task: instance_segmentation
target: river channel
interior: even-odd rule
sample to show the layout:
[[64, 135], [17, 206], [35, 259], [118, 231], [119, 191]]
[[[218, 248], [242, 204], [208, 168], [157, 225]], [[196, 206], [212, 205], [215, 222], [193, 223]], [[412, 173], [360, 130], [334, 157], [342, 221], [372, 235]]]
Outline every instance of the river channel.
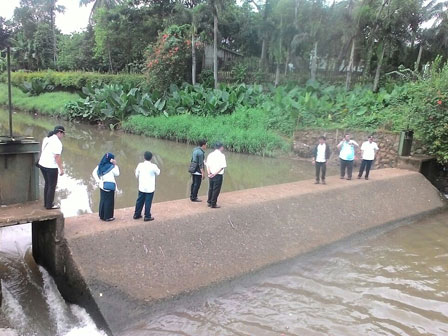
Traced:
[[[448, 335], [448, 213], [446, 212], [346, 240], [260, 272], [181, 299], [154, 312], [148, 309], [148, 317], [119, 336], [158, 336], [166, 335], [199, 336], [234, 336], [395, 335]], [[116, 207], [127, 207], [135, 204], [136, 184], [133, 171], [144, 150], [152, 150], [163, 173], [157, 181], [156, 202], [188, 197], [189, 177], [186, 171], [192, 147], [187, 145], [113, 132], [86, 125], [63, 123], [67, 130], [64, 146], [63, 158], [67, 174], [60, 179], [57, 192], [65, 217], [96, 211], [99, 197], [90, 174], [104, 152], [115, 152], [121, 171]], [[48, 274], [34, 263], [31, 253], [31, 229], [29, 225], [0, 229], [0, 273], [3, 301], [0, 317], [0, 336], [7, 333], [1, 327], [7, 325], [14, 328], [17, 336], [95, 336], [102, 335], [82, 308], [64, 302]], [[227, 153], [229, 170], [225, 174], [224, 191], [248, 188], [313, 178], [313, 168], [308, 162]], [[17, 134], [32, 136], [39, 140], [54, 126], [55, 120], [23, 114], [14, 114], [14, 127]], [[5, 133], [6, 113], [0, 110], [0, 133]], [[330, 168], [330, 175], [337, 172], [335, 168]], [[131, 312], [122, 312], [131, 318]], [[207, 188], [203, 185], [202, 196]]]

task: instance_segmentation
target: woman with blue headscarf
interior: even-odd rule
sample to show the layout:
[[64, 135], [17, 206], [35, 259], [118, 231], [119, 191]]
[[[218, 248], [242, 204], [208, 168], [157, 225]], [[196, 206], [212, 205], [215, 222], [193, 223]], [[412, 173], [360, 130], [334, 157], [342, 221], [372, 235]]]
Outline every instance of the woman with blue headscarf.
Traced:
[[95, 180], [98, 184], [100, 188], [100, 193], [99, 216], [101, 220], [107, 221], [111, 221], [115, 220], [114, 216], [114, 198], [116, 187], [116, 182], [115, 177], [119, 175], [119, 169], [116, 162], [114, 155], [111, 153], [106, 153], [103, 157], [98, 166], [94, 170], [92, 174]]

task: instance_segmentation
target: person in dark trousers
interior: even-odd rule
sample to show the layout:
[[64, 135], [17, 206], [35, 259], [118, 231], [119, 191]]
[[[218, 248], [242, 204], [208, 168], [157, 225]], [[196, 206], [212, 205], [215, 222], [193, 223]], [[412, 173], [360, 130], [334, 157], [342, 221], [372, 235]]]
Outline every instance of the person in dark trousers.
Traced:
[[144, 162], [139, 163], [135, 171], [135, 175], [138, 180], [138, 197], [136, 203], [135, 210], [133, 218], [138, 219], [142, 218], [142, 214], [143, 206], [145, 206], [144, 221], [151, 221], [155, 219], [151, 214], [151, 208], [155, 190], [155, 177], [160, 174], [160, 170], [157, 165], [151, 162], [153, 155], [151, 152], [147, 151], [144, 154]]
[[225, 155], [223, 154], [224, 148], [222, 143], [219, 142], [214, 146], [215, 150], [208, 155], [207, 159], [206, 164], [209, 180], [209, 185], [208, 198], [207, 202], [209, 207], [214, 208], [221, 208], [217, 204], [217, 200], [220, 193], [223, 181], [223, 177], [225, 168], [227, 167]]
[[347, 180], [351, 180], [352, 178], [353, 165], [355, 157], [355, 151], [359, 146], [356, 141], [350, 139], [350, 134], [346, 134], [343, 140], [339, 143], [337, 147], [340, 152], [339, 156], [340, 162], [340, 178], [344, 180], [347, 171]]
[[362, 159], [362, 161], [358, 175], [358, 179], [361, 179], [365, 168], [365, 179], [367, 180], [369, 179], [369, 175], [372, 164], [375, 159], [376, 153], [378, 152], [379, 148], [376, 142], [372, 141], [374, 140], [372, 135], [368, 136], [368, 140], [363, 143], [361, 147]]
[[319, 143], [315, 147], [313, 151], [313, 157], [312, 161], [315, 166], [316, 176], [316, 180], [315, 184], [319, 184], [321, 179], [322, 184], [326, 184], [325, 178], [326, 176], [326, 162], [330, 157], [331, 153], [330, 146], [327, 145], [325, 136], [319, 136]]
[[191, 161], [192, 162], [196, 163], [196, 171], [190, 175], [192, 175], [192, 181], [190, 199], [193, 202], [202, 202], [198, 198], [198, 194], [201, 184], [202, 180], [205, 179], [204, 165], [205, 159], [205, 151], [207, 147], [207, 142], [204, 140], [200, 140], [197, 146], [193, 151]]
[[38, 166], [42, 173], [45, 182], [44, 193], [44, 207], [47, 209], [59, 209], [60, 206], [54, 205], [55, 192], [59, 175], [64, 175], [64, 171], [61, 156], [63, 147], [61, 140], [65, 134], [65, 128], [62, 126], [56, 126], [53, 131], [49, 132], [48, 136], [43, 139], [42, 146], [41, 155], [38, 162]]
[[109, 222], [115, 220], [114, 215], [114, 201], [115, 191], [117, 188], [115, 177], [119, 176], [120, 172], [115, 157], [112, 153], [106, 153], [101, 160], [99, 164], [92, 173], [92, 175], [98, 184], [100, 188], [100, 194], [99, 215], [100, 219]]

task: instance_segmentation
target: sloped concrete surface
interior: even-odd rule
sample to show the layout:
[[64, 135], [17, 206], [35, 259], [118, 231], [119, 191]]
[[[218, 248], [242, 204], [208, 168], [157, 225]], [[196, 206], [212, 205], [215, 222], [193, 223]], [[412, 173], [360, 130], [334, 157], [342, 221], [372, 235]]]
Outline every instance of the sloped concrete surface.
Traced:
[[151, 223], [132, 219], [133, 208], [116, 210], [116, 222], [101, 222], [97, 214], [85, 215], [66, 219], [65, 230], [67, 267], [63, 278], [71, 284], [66, 290], [66, 296], [77, 302], [76, 291], [82, 288], [84, 298], [87, 294], [95, 304], [95, 308], [113, 333], [124, 329], [131, 316], [136, 317], [158, 302], [254, 271], [275, 263], [291, 258], [365, 230], [431, 212], [446, 206], [437, 190], [419, 173], [394, 169], [385, 169], [372, 172], [371, 180], [341, 180], [337, 177], [329, 177], [326, 185], [314, 185], [311, 180], [221, 194], [219, 201], [222, 209], [208, 209], [205, 203], [191, 203], [188, 199], [154, 204], [152, 213], [157, 219]]

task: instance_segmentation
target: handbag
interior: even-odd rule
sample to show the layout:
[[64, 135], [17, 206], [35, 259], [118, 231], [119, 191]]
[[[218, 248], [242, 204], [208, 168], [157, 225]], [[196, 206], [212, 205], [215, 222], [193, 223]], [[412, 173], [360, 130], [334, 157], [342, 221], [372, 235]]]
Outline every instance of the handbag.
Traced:
[[196, 172], [197, 172], [198, 164], [197, 162], [192, 161], [190, 164], [188, 171], [188, 172], [192, 174]]
[[116, 183], [112, 182], [103, 182], [103, 190], [108, 191], [115, 191], [116, 189]]

